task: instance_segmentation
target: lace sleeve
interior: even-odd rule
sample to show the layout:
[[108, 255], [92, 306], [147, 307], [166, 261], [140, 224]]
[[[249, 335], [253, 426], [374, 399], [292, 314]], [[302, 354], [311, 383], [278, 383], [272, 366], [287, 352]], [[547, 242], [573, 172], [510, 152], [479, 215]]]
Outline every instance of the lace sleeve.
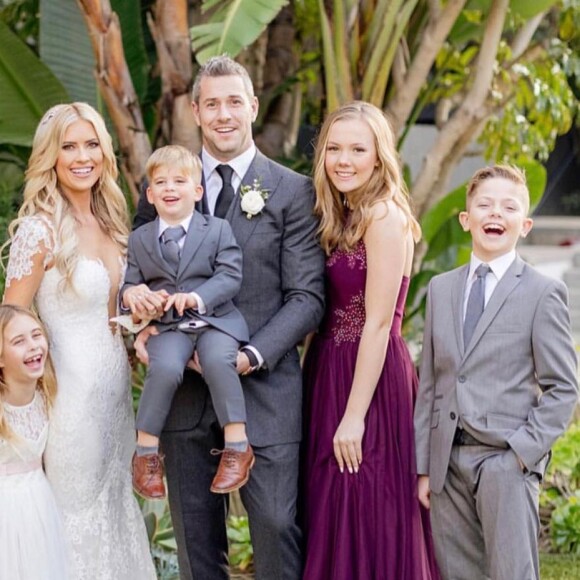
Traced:
[[46, 251], [43, 262], [44, 269], [52, 261], [54, 248], [54, 234], [52, 226], [48, 220], [40, 216], [25, 217], [18, 226], [17, 230], [11, 243], [6, 276], [6, 287], [10, 287], [10, 283], [13, 279], [19, 280], [32, 274], [33, 258], [36, 254]]

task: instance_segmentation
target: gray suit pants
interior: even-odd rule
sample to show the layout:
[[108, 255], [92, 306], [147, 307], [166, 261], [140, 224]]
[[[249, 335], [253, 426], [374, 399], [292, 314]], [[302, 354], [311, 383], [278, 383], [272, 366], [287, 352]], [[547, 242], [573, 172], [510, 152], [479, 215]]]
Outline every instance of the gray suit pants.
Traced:
[[539, 579], [539, 567], [537, 542], [539, 529], [539, 479], [535, 473], [523, 473], [514, 450], [478, 445], [454, 446], [443, 490], [438, 494], [431, 493], [431, 519], [437, 559], [442, 577], [446, 580], [528, 580]]
[[238, 341], [226, 333], [208, 326], [192, 332], [185, 332], [178, 330], [169, 330], [149, 338], [147, 345], [149, 365], [139, 406], [136, 422], [137, 429], [153, 435], [159, 436], [164, 428], [176, 390], [181, 385], [186, 364], [197, 350], [204, 378], [209, 388], [214, 408], [221, 427], [229, 423], [246, 421], [245, 403], [241, 383], [236, 368], [237, 355], [239, 346]]

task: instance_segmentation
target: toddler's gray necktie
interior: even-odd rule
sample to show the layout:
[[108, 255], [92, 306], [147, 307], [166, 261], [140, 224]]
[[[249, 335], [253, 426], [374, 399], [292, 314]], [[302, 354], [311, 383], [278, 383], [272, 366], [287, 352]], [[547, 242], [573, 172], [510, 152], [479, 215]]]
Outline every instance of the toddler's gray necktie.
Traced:
[[485, 303], [485, 283], [487, 274], [492, 270], [487, 264], [481, 264], [475, 271], [476, 279], [472, 285], [468, 299], [463, 329], [464, 347], [467, 347], [472, 337], [476, 326], [483, 312]]
[[171, 227], [167, 228], [163, 233], [161, 237], [161, 252], [164, 258], [176, 272], [178, 268], [180, 256], [180, 249], [178, 243], [185, 234], [185, 229], [181, 226]]
[[235, 195], [234, 189], [231, 182], [233, 173], [233, 168], [228, 165], [217, 165], [216, 170], [222, 179], [222, 187], [218, 195], [214, 212], [214, 216], [221, 218], [224, 218]]

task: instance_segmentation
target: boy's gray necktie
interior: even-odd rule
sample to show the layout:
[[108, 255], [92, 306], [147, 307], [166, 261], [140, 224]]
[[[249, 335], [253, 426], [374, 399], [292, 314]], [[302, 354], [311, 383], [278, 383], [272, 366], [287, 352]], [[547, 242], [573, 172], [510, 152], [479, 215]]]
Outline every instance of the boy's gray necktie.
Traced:
[[180, 256], [180, 249], [178, 243], [185, 234], [185, 229], [181, 226], [171, 227], [167, 228], [163, 233], [161, 237], [161, 252], [164, 258], [176, 272], [178, 268]]
[[233, 173], [233, 168], [228, 165], [217, 165], [216, 170], [222, 179], [222, 187], [218, 195], [214, 212], [214, 216], [221, 218], [224, 218], [235, 195], [234, 189], [231, 182]]
[[484, 310], [485, 300], [485, 283], [487, 274], [492, 270], [487, 264], [481, 264], [475, 271], [476, 279], [472, 285], [468, 299], [463, 329], [464, 347], [467, 347], [472, 337], [476, 326]]

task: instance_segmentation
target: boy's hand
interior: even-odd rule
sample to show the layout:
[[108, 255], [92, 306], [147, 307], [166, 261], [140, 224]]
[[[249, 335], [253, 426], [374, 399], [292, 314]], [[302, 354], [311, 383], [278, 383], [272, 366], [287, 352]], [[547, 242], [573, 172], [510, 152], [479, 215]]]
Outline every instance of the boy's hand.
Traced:
[[167, 312], [170, 308], [174, 306], [180, 316], [183, 316], [185, 309], [196, 309], [198, 306], [196, 298], [192, 294], [186, 293], [176, 293], [168, 297], [164, 307], [164, 311]]
[[430, 493], [429, 476], [423, 475], [418, 476], [418, 498], [420, 502], [426, 509], [430, 509]]
[[164, 313], [163, 308], [169, 295], [165, 290], [151, 291], [145, 284], [142, 284], [128, 288], [123, 295], [123, 304], [125, 308], [129, 308], [134, 316], [139, 319], [156, 318]]

